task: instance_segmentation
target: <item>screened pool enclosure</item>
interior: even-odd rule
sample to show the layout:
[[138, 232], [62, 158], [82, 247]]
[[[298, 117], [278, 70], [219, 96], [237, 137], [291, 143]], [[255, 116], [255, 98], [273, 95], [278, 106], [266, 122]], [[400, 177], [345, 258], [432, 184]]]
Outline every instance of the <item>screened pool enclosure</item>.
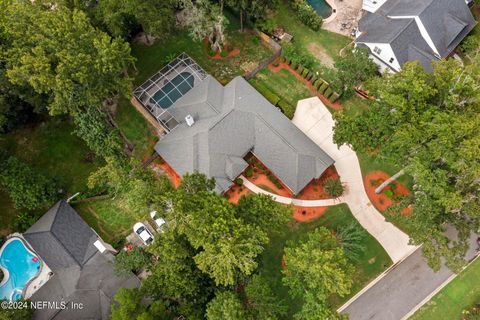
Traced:
[[174, 119], [168, 111], [168, 108], [200, 82], [207, 77], [207, 73], [192, 59], [187, 54], [183, 53], [165, 66], [134, 91], [134, 95], [137, 99], [162, 126], [168, 132], [177, 126], [178, 122]]

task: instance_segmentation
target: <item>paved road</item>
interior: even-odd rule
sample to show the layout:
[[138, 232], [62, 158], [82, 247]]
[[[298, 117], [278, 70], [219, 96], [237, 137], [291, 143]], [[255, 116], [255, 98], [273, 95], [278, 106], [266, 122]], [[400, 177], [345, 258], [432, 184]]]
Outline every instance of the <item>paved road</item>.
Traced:
[[377, 211], [370, 201], [365, 191], [362, 174], [358, 158], [355, 152], [349, 147], [345, 145], [339, 147], [332, 141], [334, 121], [331, 114], [317, 96], [299, 101], [292, 122], [301, 130], [313, 141], [335, 160], [335, 167], [346, 190], [340, 199], [335, 199], [335, 201], [344, 202], [348, 205], [353, 215], [359, 222], [382, 246], [389, 255], [393, 262], [396, 263], [413, 252], [417, 247], [409, 245], [409, 237], [391, 223], [386, 221], [383, 215]]
[[[421, 247], [415, 251], [415, 252], [389, 271], [383, 278], [361, 295], [343, 310], [342, 313], [348, 313], [351, 320], [399, 320], [404, 318], [412, 310], [454, 274], [449, 269], [443, 266], [439, 272], [435, 273], [428, 266], [425, 259], [421, 254]], [[471, 236], [471, 249], [467, 254], [466, 260], [470, 260], [475, 256], [476, 250], [476, 240], [477, 236]]]

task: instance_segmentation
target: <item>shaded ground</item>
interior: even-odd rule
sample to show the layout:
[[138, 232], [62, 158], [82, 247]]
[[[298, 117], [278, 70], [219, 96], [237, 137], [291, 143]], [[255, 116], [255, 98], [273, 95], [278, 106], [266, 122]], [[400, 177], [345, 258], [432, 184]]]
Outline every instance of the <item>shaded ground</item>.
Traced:
[[[302, 304], [301, 299], [292, 299], [289, 294], [287, 289], [281, 282], [282, 275], [281, 270], [283, 251], [286, 242], [290, 240], [295, 241], [301, 238], [318, 227], [324, 226], [331, 230], [335, 230], [340, 226], [352, 223], [357, 223], [346, 205], [339, 205], [328, 209], [326, 213], [319, 218], [313, 221], [305, 223], [292, 222], [287, 226], [282, 234], [273, 238], [270, 244], [262, 255], [259, 268], [260, 273], [267, 277], [278, 299], [284, 299], [289, 308], [289, 314], [283, 319], [292, 319], [292, 315], [300, 309]], [[331, 303], [337, 307], [347, 300], [362, 288], [367, 283], [373, 279], [387, 268], [391, 263], [390, 258], [377, 241], [364, 230], [364, 238], [361, 242], [365, 245], [366, 250], [360, 257], [359, 261], [355, 263], [356, 267], [356, 271], [354, 277], [354, 286], [350, 295], [344, 298], [334, 297], [330, 298]]]
[[[73, 133], [74, 126], [66, 117], [51, 117], [43, 121], [22, 127], [0, 136], [0, 148], [19, 158], [27, 163], [38, 172], [48, 177], [54, 178], [63, 190], [66, 197], [78, 192], [82, 192], [88, 189], [86, 185], [88, 176], [102, 164], [102, 160], [98, 159], [82, 140]], [[6, 234], [11, 233], [10, 224], [18, 213], [14, 208], [6, 193], [0, 191], [0, 234]], [[44, 213], [44, 209], [38, 209], [38, 214]]]

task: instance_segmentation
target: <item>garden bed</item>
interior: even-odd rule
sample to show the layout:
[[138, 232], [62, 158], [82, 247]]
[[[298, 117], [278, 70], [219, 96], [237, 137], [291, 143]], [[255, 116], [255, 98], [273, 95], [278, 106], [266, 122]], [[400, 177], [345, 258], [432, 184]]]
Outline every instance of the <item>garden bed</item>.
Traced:
[[251, 182], [257, 186], [264, 189], [265, 191], [273, 193], [282, 196], [291, 198], [295, 195], [272, 173], [270, 171], [265, 165], [252, 154], [249, 154], [246, 158], [248, 163], [250, 164], [248, 168], [244, 171], [243, 175]]
[[306, 200], [312, 200], [329, 199], [334, 198], [328, 194], [325, 190], [324, 185], [325, 181], [332, 179], [339, 179], [339, 176], [334, 166], [333, 165], [324, 172], [320, 178], [314, 179], [296, 196], [297, 199]]
[[[410, 191], [401, 183], [395, 180], [386, 187], [385, 187], [381, 193], [377, 194], [375, 193], [375, 189], [381, 184], [389, 178], [391, 177], [384, 172], [380, 171], [374, 171], [367, 174], [364, 178], [364, 183], [365, 189], [369, 198], [372, 203], [380, 212], [384, 212], [391, 206], [401, 200], [401, 198], [409, 195]], [[405, 208], [401, 211], [403, 216], [408, 216], [411, 212], [411, 208]]]

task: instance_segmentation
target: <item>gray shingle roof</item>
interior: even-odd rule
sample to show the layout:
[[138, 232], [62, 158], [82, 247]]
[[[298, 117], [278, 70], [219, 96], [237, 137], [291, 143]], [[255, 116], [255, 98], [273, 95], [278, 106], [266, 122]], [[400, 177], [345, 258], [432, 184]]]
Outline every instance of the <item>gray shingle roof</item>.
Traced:
[[363, 33], [356, 39], [356, 43], [390, 43], [400, 65], [413, 59], [418, 60], [428, 70], [432, 69], [430, 64], [432, 60], [438, 60], [434, 51], [423, 37], [417, 24], [413, 18], [397, 18], [417, 16], [425, 28], [441, 58], [447, 57], [459, 44], [464, 37], [472, 30], [476, 23], [469, 9], [464, 0], [389, 0], [374, 13], [367, 13], [359, 22], [359, 30]]
[[96, 249], [92, 244], [99, 238], [96, 234], [83, 220], [68, 203], [64, 201], [60, 201], [46, 213], [32, 226], [24, 233], [24, 237], [31, 245], [53, 271], [59, 268], [69, 267], [75, 265], [81, 267], [95, 254]]
[[[299, 193], [312, 179], [321, 175], [326, 168], [333, 164], [333, 160], [247, 82], [241, 77], [237, 77], [224, 87], [210, 75], [203, 82], [195, 87], [167, 110], [181, 123], [155, 145], [156, 152], [180, 175], [190, 172], [198, 171], [216, 179], [217, 192], [225, 192], [232, 184], [232, 180], [246, 168], [243, 158], [251, 151], [286, 185], [295, 193]], [[184, 119], [188, 114], [193, 116], [195, 123], [191, 128], [187, 126]]]
[[48, 308], [35, 310], [34, 320], [67, 319], [109, 319], [110, 310], [114, 294], [122, 287], [131, 288], [141, 286], [138, 278], [133, 275], [126, 277], [119, 277], [114, 274], [113, 261], [113, 255], [107, 251], [100, 253], [92, 243], [100, 239], [67, 202], [61, 200], [45, 214], [30, 228], [23, 235], [30, 245], [54, 273], [53, 277], [37, 290], [31, 298], [32, 301], [73, 302], [83, 303], [84, 308], [80, 310], [59, 310]]

